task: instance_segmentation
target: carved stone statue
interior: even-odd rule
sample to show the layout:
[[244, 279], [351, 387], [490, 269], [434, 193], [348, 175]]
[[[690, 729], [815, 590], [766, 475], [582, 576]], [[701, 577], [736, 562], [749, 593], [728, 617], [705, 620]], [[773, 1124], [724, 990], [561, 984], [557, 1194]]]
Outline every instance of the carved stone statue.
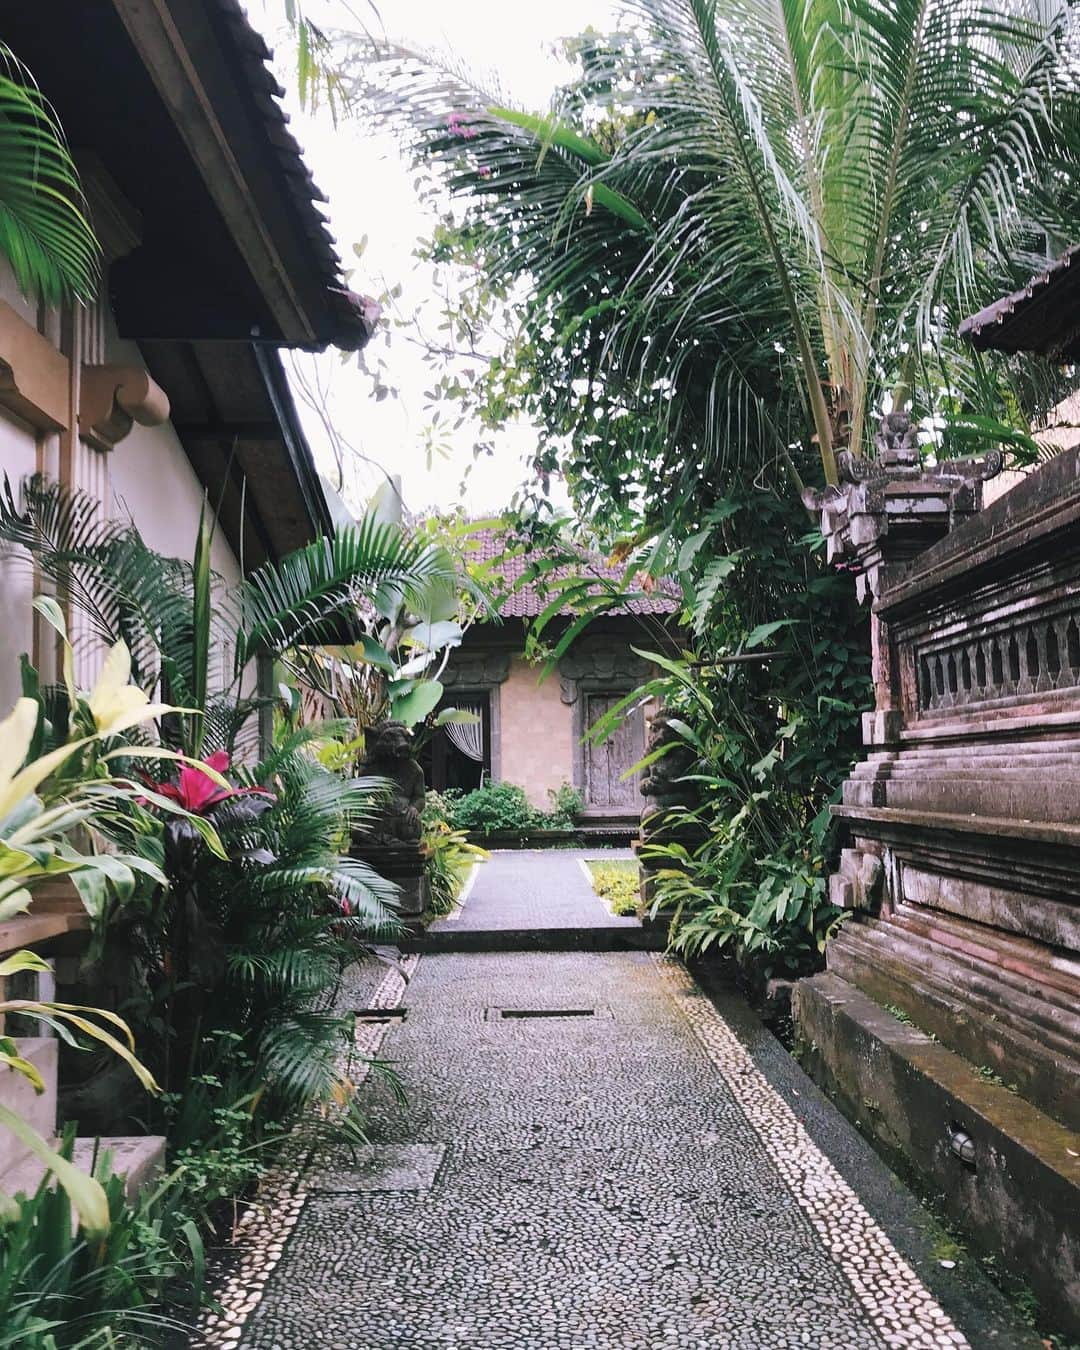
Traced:
[[918, 429], [907, 412], [890, 412], [883, 417], [875, 437], [875, 446], [878, 462], [887, 467], [910, 467], [919, 465], [919, 453], [917, 435]]
[[422, 835], [421, 815], [425, 799], [425, 782], [422, 769], [413, 757], [412, 738], [408, 728], [402, 722], [391, 720], [374, 725], [366, 734], [366, 756], [359, 766], [362, 775], [386, 779], [390, 785], [390, 795], [381, 805], [367, 832], [372, 841], [380, 844], [417, 843]]
[[661, 711], [653, 717], [650, 724], [646, 747], [646, 757], [669, 745], [676, 746], [650, 764], [642, 777], [640, 791], [649, 801], [646, 811], [650, 814], [658, 810], [665, 810], [677, 805], [691, 807], [697, 804], [698, 795], [693, 785], [676, 781], [691, 771], [694, 760], [694, 752], [670, 726], [670, 714]]
[[388, 793], [367, 825], [353, 832], [352, 855], [369, 863], [376, 872], [399, 887], [398, 908], [402, 918], [416, 918], [426, 909], [428, 894], [424, 856], [421, 845], [422, 827], [421, 815], [425, 799], [425, 782], [422, 769], [413, 756], [413, 741], [408, 729], [401, 721], [387, 720], [367, 730], [365, 759], [358, 766], [361, 774], [385, 780], [389, 787]]

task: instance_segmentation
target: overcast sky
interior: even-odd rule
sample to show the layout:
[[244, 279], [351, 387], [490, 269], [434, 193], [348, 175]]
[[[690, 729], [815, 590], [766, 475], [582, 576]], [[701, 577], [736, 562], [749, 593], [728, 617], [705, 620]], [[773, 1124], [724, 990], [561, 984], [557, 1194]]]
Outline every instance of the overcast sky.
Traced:
[[[282, 18], [284, 0], [246, 0], [250, 18], [274, 46], [279, 77], [286, 88], [293, 129], [318, 184], [329, 197], [330, 222], [354, 290], [377, 296], [399, 283], [403, 291], [397, 303], [404, 314], [429, 305], [431, 331], [438, 323], [431, 270], [411, 257], [418, 238], [430, 233], [435, 218], [419, 204], [408, 165], [402, 161], [394, 139], [347, 122], [336, 127], [325, 108], [309, 114], [299, 108]], [[358, 18], [376, 32], [384, 23], [386, 35], [452, 51], [478, 73], [495, 72], [503, 88], [519, 103], [543, 107], [567, 70], [555, 54], [558, 40], [592, 26], [606, 29], [614, 24], [609, 0], [549, 0], [527, 5], [498, 0], [382, 0], [378, 16], [367, 0], [306, 0], [305, 9], [313, 21], [330, 28], [356, 28]], [[425, 431], [429, 419], [422, 393], [432, 382], [419, 348], [396, 335], [387, 354], [388, 378], [400, 395], [375, 402], [370, 379], [335, 352], [295, 359], [310, 381], [316, 377], [326, 391], [330, 412], [347, 440], [373, 463], [355, 462], [350, 469], [344, 495], [354, 511], [388, 472], [402, 476], [405, 504], [412, 510], [456, 503], [477, 436], [468, 424], [452, 435], [450, 453], [429, 465]], [[467, 478], [464, 503], [473, 515], [503, 508], [525, 475], [523, 460], [536, 440], [529, 426], [518, 425], [501, 437], [495, 458], [478, 461]], [[304, 423], [321, 468], [335, 476], [328, 437], [318, 418], [300, 404]], [[358, 262], [352, 246], [366, 236], [367, 244]]]

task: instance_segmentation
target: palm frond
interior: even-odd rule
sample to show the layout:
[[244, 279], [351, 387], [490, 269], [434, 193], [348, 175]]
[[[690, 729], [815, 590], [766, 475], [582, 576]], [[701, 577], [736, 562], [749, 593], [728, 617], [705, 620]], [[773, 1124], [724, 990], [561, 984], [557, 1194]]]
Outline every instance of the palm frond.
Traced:
[[[1032, 255], [1074, 228], [1080, 131], [1080, 14], [1063, 0], [624, 0], [633, 35], [632, 67], [618, 42], [544, 113], [520, 109], [446, 62], [403, 47], [365, 51], [361, 82], [374, 115], [397, 126], [420, 162], [440, 165], [451, 192], [467, 200], [469, 245], [496, 287], [516, 276], [529, 284], [521, 319], [524, 350], [547, 364], [529, 409], [542, 426], [572, 430], [572, 449], [558, 449], [587, 500], [638, 504], [656, 495], [693, 498], [696, 483], [791, 462], [792, 447], [849, 443], [860, 453], [879, 414], [913, 374], [919, 416], [960, 400], [965, 412], [1000, 415], [1003, 401], [1026, 410], [1038, 381], [1021, 362], [988, 364], [991, 381], [970, 380], [971, 357], [954, 339], [958, 317], [1022, 281], [1038, 264]], [[600, 209], [599, 184], [630, 205], [633, 214]]]
[[341, 1065], [352, 1040], [353, 1018], [327, 1012], [309, 1012], [296, 1015], [268, 1029], [263, 1036], [260, 1045], [260, 1059], [275, 1090], [295, 1102], [342, 1100], [347, 1085]]
[[100, 269], [100, 249], [88, 220], [78, 174], [60, 122], [26, 67], [4, 43], [0, 43], [0, 253], [7, 257], [22, 292], [39, 297], [48, 305], [69, 298], [88, 300], [96, 293]]
[[339, 530], [333, 538], [323, 538], [257, 570], [237, 587], [236, 606], [238, 619], [235, 664], [239, 673], [258, 652], [281, 652], [294, 645], [325, 639], [334, 620], [348, 627], [355, 623], [357, 600], [381, 585], [420, 586], [446, 573], [441, 555], [409, 537], [400, 527], [368, 516], [354, 527]]

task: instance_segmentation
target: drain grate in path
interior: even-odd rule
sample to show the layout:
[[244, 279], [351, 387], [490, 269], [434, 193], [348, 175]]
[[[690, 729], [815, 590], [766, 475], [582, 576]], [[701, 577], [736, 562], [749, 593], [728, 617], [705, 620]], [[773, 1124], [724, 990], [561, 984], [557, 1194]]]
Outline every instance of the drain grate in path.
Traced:
[[394, 1007], [353, 1009], [353, 1015], [358, 1023], [369, 1024], [382, 1024], [405, 1021], [408, 1010], [405, 1006], [396, 1006]]
[[613, 1015], [610, 1008], [603, 1005], [591, 1007], [545, 1007], [539, 1008], [517, 1007], [489, 1007], [485, 1009], [485, 1021], [512, 1021], [595, 1018], [604, 1019], [611, 1019]]

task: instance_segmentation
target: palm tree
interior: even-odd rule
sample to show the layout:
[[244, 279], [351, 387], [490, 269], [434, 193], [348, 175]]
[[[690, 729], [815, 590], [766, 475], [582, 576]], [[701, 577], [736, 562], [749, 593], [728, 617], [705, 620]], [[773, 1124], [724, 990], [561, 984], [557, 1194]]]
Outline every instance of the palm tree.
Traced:
[[76, 168], [59, 121], [28, 70], [4, 43], [0, 43], [0, 252], [11, 265], [17, 285], [25, 294], [38, 296], [49, 305], [67, 298], [90, 299], [98, 285], [100, 248], [85, 214], [85, 204]]
[[986, 367], [953, 341], [958, 319], [1031, 273], [1075, 228], [1075, 169], [1080, 152], [1078, 23], [1068, 0], [622, 0], [630, 29], [616, 42], [584, 41], [585, 73], [544, 116], [509, 107], [445, 64], [399, 46], [358, 75], [376, 112], [397, 119], [420, 154], [445, 165], [453, 191], [469, 196], [480, 253], [493, 280], [527, 276], [533, 283], [524, 318], [527, 339], [557, 353], [565, 414], [575, 378], [588, 384], [579, 414], [591, 417], [598, 386], [616, 387], [626, 409], [638, 413], [638, 440], [612, 472], [655, 459], [671, 494], [672, 447], [692, 480], [750, 454], [793, 467], [790, 450], [816, 444], [826, 481], [836, 482], [839, 450], [866, 451], [876, 413], [911, 403], [913, 415], [951, 415], [954, 434], [991, 427], [980, 415], [1015, 415], [1038, 394], [1024, 368]]

